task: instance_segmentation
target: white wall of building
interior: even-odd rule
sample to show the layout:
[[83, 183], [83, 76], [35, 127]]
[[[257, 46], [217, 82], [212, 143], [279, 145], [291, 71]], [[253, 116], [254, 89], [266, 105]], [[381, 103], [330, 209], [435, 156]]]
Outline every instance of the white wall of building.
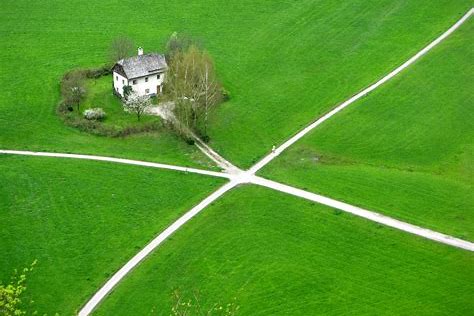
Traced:
[[[160, 93], [162, 92], [165, 73], [156, 73], [155, 74], [151, 74], [145, 77], [138, 78], [130, 80], [129, 84], [135, 92], [139, 95], [147, 95]], [[157, 91], [158, 86], [160, 86], [160, 91]]]
[[128, 80], [128, 79], [119, 74], [115, 72], [113, 72], [113, 78], [114, 88], [116, 92], [118, 92], [123, 98], [123, 87], [127, 85], [129, 85]]
[[[142, 77], [130, 80], [115, 72], [113, 72], [113, 77], [114, 87], [115, 91], [123, 97], [123, 87], [127, 85], [131, 86], [133, 91], [140, 95], [147, 95], [160, 93], [162, 92], [165, 73], [159, 73], [151, 74], [145, 77]], [[157, 91], [158, 86], [160, 86], [160, 91]]]

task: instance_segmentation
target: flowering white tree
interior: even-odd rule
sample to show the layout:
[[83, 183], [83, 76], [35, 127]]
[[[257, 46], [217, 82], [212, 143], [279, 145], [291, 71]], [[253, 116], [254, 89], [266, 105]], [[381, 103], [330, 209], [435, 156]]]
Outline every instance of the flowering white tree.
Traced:
[[105, 111], [101, 108], [88, 108], [90, 109], [86, 109], [83, 113], [84, 117], [88, 120], [95, 120], [99, 121], [104, 119], [106, 115]]
[[138, 93], [132, 91], [123, 105], [126, 112], [135, 113], [137, 117], [138, 122], [139, 121], [141, 116], [150, 105], [151, 107], [151, 101], [149, 96], [145, 95], [141, 96], [137, 94]]

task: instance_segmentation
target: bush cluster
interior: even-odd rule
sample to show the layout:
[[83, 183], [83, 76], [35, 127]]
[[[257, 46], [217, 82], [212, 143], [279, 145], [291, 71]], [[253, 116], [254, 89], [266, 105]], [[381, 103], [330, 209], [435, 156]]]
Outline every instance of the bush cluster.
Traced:
[[114, 137], [124, 137], [135, 134], [151, 132], [160, 130], [162, 127], [161, 121], [155, 121], [147, 123], [142, 124], [138, 126], [130, 126], [122, 128], [112, 126], [108, 126], [103, 124], [99, 121], [95, 120], [88, 120], [84, 118], [79, 116], [72, 112], [64, 112], [61, 116], [64, 122], [69, 126], [77, 129], [84, 132], [99, 136]]
[[222, 101], [224, 101], [225, 102], [230, 100], [231, 98], [230, 92], [223, 87], [221, 87]]
[[101, 108], [89, 108], [91, 109], [86, 109], [83, 114], [85, 119], [90, 120], [95, 120], [100, 121], [104, 119], [106, 115], [105, 111]]
[[64, 81], [76, 76], [81, 77], [87, 79], [95, 79], [108, 75], [112, 73], [112, 66], [110, 65], [104, 65], [102, 66], [97, 68], [83, 69], [76, 69], [69, 71], [65, 73], [62, 79], [62, 80], [61, 84], [62, 86]]
[[[180, 123], [174, 122], [167, 120], [163, 120], [162, 122], [163, 126], [181, 138], [189, 145], [193, 145], [195, 144], [195, 140], [189, 132], [184, 131], [184, 129], [178, 125], [180, 125]], [[198, 137], [201, 134], [197, 133]]]

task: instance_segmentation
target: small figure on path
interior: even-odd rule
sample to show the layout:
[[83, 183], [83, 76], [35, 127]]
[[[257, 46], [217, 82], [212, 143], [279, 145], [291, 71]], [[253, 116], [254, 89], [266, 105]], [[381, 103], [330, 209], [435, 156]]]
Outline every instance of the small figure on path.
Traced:
[[276, 148], [274, 144], [272, 147], [272, 153], [275, 153]]

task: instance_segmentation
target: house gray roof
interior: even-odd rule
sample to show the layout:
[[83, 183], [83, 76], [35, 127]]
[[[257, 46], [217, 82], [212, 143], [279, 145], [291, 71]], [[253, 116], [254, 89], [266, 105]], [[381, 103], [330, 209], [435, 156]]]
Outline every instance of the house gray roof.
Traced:
[[164, 55], [153, 53], [147, 54], [139, 55], [123, 59], [117, 62], [118, 65], [122, 66], [123, 71], [128, 79], [131, 79], [141, 77], [158, 72], [167, 70], [167, 64]]

